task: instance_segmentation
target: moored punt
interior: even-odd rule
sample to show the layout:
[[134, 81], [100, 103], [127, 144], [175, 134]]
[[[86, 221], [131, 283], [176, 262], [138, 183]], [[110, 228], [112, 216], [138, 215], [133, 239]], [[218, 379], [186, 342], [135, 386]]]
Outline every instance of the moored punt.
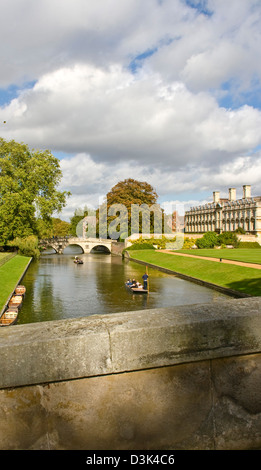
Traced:
[[18, 316], [18, 308], [9, 308], [11, 309], [7, 309], [2, 315], [0, 319], [0, 326], [9, 326], [15, 324], [17, 320]]
[[135, 287], [133, 287], [126, 282], [125, 285], [130, 291], [136, 294], [147, 294], [148, 292], [148, 290], [143, 288]]
[[15, 294], [18, 295], [25, 295], [26, 290], [25, 286], [21, 285], [18, 285], [15, 290]]
[[10, 308], [14, 307], [18, 308], [22, 305], [23, 297], [22, 295], [13, 295], [10, 300], [8, 304], [9, 309]]

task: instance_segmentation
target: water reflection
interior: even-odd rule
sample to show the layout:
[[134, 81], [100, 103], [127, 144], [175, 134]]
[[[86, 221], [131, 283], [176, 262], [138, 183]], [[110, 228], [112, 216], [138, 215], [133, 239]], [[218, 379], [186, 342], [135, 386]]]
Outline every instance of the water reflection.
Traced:
[[84, 265], [77, 265], [73, 263], [75, 254], [79, 254], [82, 250], [71, 247], [69, 254], [58, 255], [45, 253], [38, 261], [33, 261], [22, 282], [26, 285], [27, 292], [19, 318], [18, 323], [27, 323], [93, 315], [94, 314], [105, 314], [149, 308], [166, 307], [177, 305], [215, 301], [225, 296], [215, 291], [180, 279], [174, 276], [150, 269], [149, 295], [133, 295], [125, 288], [124, 283], [128, 278], [135, 278], [140, 280], [144, 272], [143, 266], [133, 262], [124, 261], [119, 257], [103, 254], [81, 254], [80, 256], [84, 261]]

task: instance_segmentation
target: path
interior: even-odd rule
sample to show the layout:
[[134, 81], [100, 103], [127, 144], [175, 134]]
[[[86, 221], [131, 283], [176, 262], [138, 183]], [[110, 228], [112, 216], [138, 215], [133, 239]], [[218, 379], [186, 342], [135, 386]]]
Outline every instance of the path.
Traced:
[[[200, 259], [213, 261], [220, 262], [220, 259], [218, 258], [209, 257], [193, 255], [183, 253], [179, 253], [168, 250], [162, 250], [157, 250], [156, 251], [170, 254], [178, 256], [182, 256], [195, 258]], [[230, 260], [222, 258], [222, 263], [232, 264], [257, 269], [261, 269], [261, 264], [250, 263], [237, 261], [233, 260]]]

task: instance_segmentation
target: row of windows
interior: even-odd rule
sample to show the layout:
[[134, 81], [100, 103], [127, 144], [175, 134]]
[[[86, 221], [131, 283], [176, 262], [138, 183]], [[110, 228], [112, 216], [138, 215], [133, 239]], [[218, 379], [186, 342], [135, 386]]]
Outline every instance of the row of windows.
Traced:
[[[224, 212], [223, 214], [220, 214], [223, 219], [235, 220], [239, 220], [249, 218], [254, 218], [256, 214], [255, 211], [248, 211], [246, 212], [238, 212], [233, 214]], [[188, 221], [192, 221], [211, 220], [214, 214], [196, 214], [194, 215], [186, 215], [185, 218]]]
[[[187, 221], [186, 219], [186, 224], [215, 224], [220, 221], [219, 220], [217, 221], [214, 219], [210, 220], [212, 219], [205, 220], [207, 219], [188, 219]], [[239, 218], [224, 218], [222, 219], [222, 223], [230, 222], [232, 223], [246, 222], [250, 221], [248, 220], [255, 221], [255, 218], [253, 217], [243, 217]]]

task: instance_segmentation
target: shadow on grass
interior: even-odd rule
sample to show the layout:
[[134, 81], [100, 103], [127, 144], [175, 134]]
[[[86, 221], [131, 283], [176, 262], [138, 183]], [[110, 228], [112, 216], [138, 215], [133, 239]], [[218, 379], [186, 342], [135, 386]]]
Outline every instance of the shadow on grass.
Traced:
[[240, 291], [240, 292], [249, 294], [253, 296], [261, 296], [261, 277], [257, 277], [259, 278], [250, 279], [246, 279], [238, 281], [233, 282], [229, 284], [228, 283], [228, 287], [234, 290]]

